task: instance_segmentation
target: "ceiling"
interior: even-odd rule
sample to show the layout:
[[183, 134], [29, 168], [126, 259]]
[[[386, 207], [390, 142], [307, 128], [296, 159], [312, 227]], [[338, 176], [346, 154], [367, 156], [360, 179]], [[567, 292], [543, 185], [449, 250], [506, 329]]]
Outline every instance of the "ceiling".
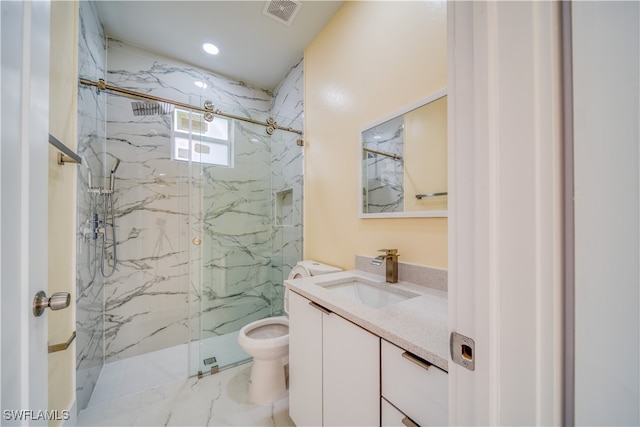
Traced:
[[[301, 7], [289, 26], [263, 14], [266, 1], [246, 1], [242, 0], [228, 1], [194, 1], [174, 0], [170, 1], [96, 1], [98, 12], [107, 36], [126, 42], [141, 48], [191, 64], [263, 89], [273, 90], [291, 68], [303, 55], [304, 50], [342, 5], [345, 1], [303, 1]], [[211, 42], [219, 47], [220, 53], [216, 55], [206, 54], [201, 47], [204, 42]]]

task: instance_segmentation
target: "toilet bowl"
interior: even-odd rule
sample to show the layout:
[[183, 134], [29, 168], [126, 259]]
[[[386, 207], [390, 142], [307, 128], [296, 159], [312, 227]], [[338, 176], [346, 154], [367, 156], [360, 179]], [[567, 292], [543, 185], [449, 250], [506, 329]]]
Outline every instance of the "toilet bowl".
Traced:
[[[274, 402], [287, 396], [285, 367], [288, 363], [289, 340], [288, 317], [284, 316], [280, 316], [262, 319], [248, 324], [239, 331], [238, 342], [245, 351], [254, 358], [249, 383], [249, 401], [256, 404], [266, 404]], [[300, 261], [292, 269], [287, 279], [292, 279], [342, 271], [340, 268], [335, 267], [313, 261]], [[288, 312], [288, 289], [285, 288], [284, 303], [285, 312]]]

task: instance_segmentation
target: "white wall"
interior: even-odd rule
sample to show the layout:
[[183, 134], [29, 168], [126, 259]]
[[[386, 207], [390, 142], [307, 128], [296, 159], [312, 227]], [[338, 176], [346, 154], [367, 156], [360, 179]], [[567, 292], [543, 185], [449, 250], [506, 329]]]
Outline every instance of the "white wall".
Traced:
[[573, 2], [574, 133], [575, 175], [575, 265], [576, 271], [575, 300], [575, 417], [576, 425], [640, 425], [640, 303], [639, 280], [640, 241], [639, 152], [640, 93], [639, 80], [640, 48], [640, 4], [636, 2]]

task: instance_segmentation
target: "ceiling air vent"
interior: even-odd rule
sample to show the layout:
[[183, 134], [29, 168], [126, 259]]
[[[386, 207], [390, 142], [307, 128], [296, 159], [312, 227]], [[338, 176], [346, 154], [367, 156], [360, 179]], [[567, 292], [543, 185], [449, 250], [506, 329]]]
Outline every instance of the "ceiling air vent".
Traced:
[[296, 15], [302, 7], [301, 1], [295, 0], [273, 0], [267, 2], [263, 10], [264, 14], [288, 26], [291, 25]]

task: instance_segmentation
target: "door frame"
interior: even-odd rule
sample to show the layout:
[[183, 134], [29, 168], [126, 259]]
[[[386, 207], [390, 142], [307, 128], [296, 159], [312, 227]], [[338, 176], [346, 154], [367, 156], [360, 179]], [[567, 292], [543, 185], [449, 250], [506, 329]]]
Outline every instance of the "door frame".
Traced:
[[450, 100], [449, 107], [449, 329], [475, 339], [475, 372], [449, 362], [449, 424], [454, 425], [556, 425], [562, 424], [563, 180], [563, 146], [561, 24], [561, 2], [448, 2], [449, 84]]

